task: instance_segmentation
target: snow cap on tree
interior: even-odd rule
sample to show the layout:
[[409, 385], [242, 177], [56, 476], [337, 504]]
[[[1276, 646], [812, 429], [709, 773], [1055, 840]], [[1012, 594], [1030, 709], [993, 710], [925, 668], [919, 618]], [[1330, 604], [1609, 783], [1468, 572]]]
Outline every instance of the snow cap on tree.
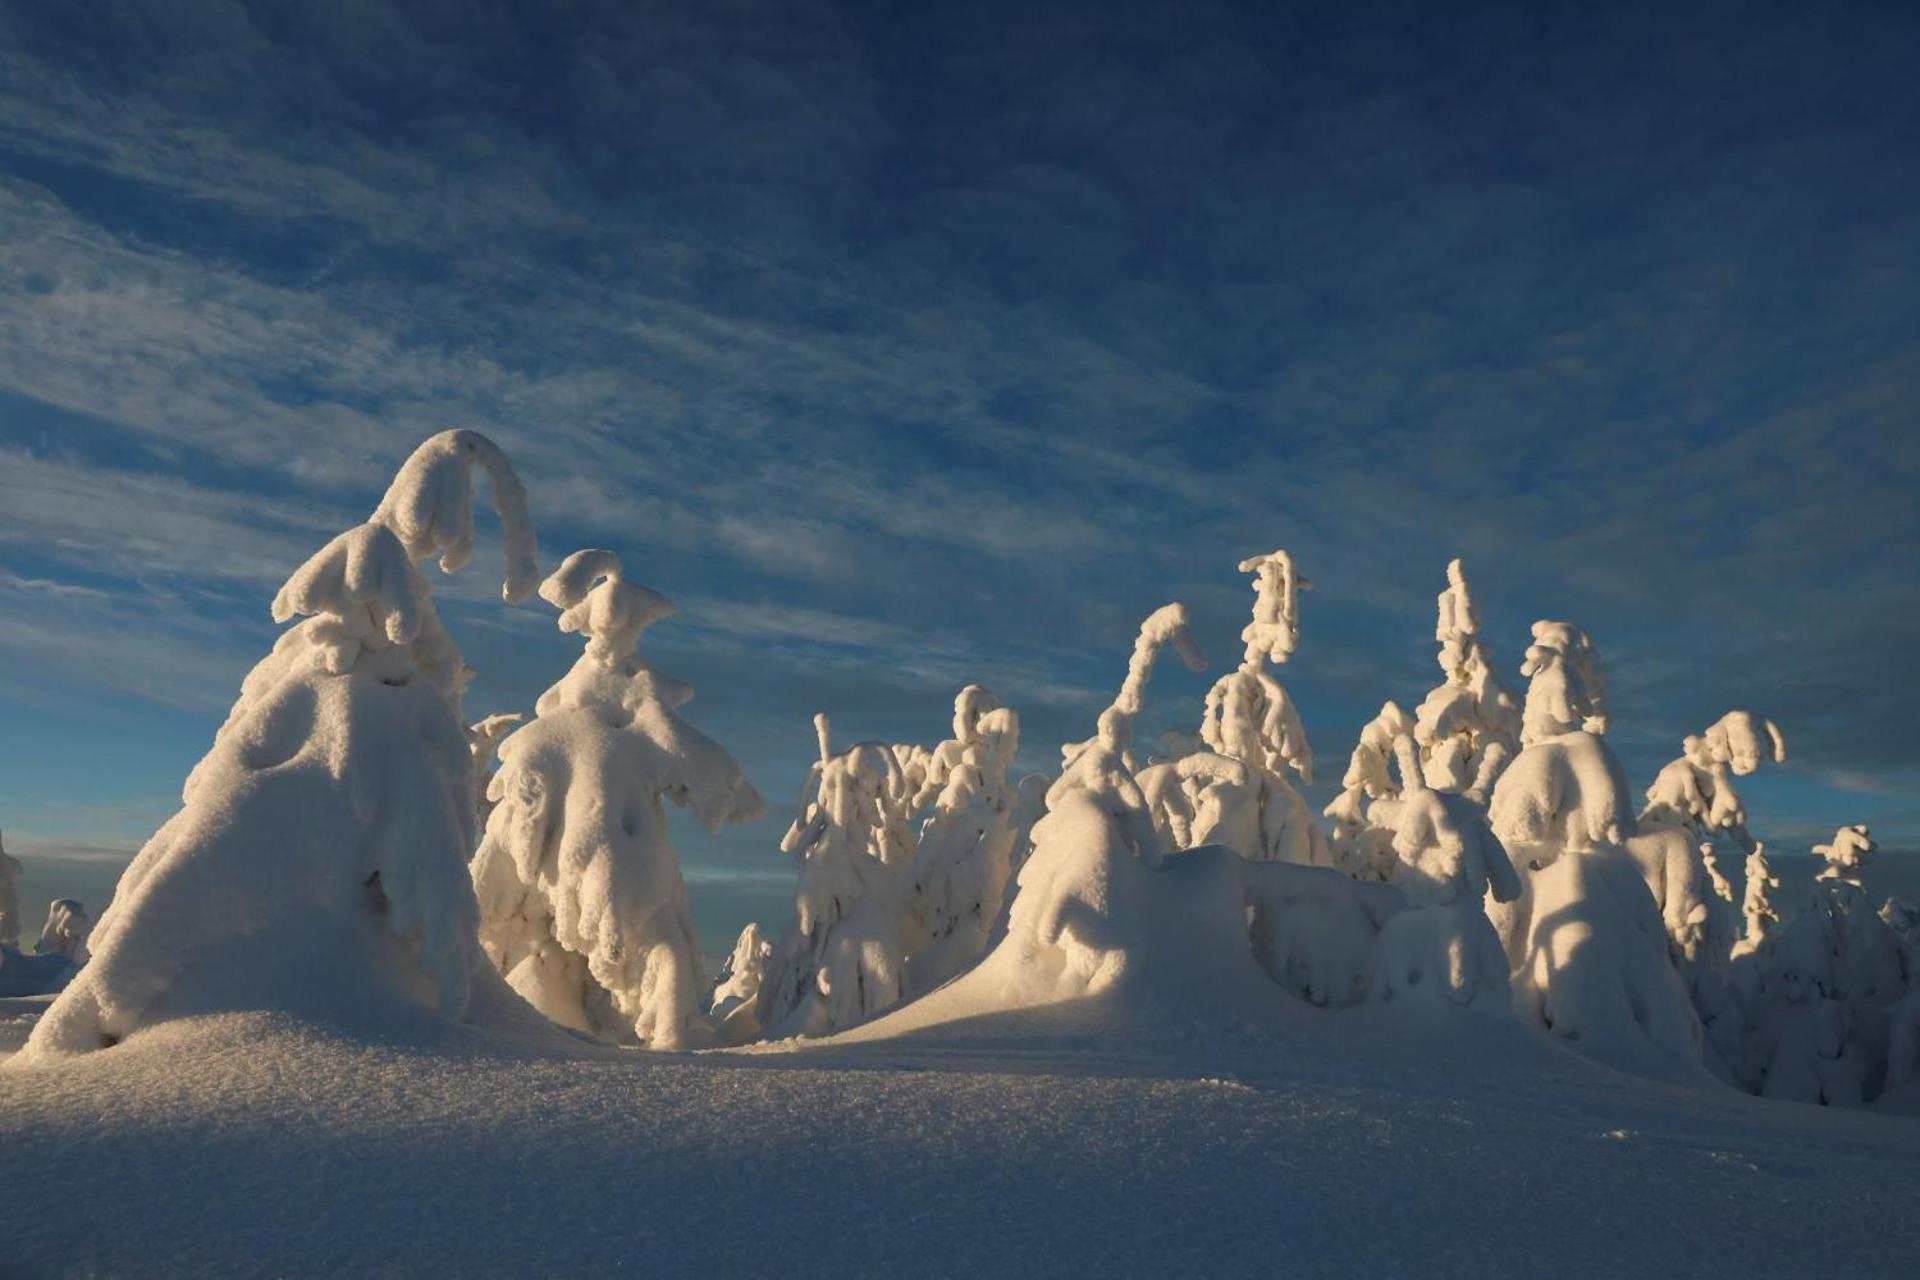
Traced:
[[1252, 619], [1241, 634], [1246, 648], [1245, 663], [1252, 664], [1263, 658], [1276, 664], [1284, 664], [1297, 646], [1299, 637], [1298, 592], [1311, 588], [1311, 583], [1298, 573], [1290, 552], [1282, 549], [1242, 560], [1238, 566], [1239, 572], [1255, 574], [1256, 599]]
[[540, 586], [540, 597], [561, 610], [558, 626], [563, 633], [578, 633], [586, 639], [586, 653], [603, 666], [616, 667], [635, 659], [642, 633], [651, 625], [673, 614], [675, 606], [669, 598], [646, 587], [625, 581], [618, 556], [602, 549], [584, 549], [571, 554]]
[[1527, 650], [1520, 673], [1530, 678], [1522, 716], [1522, 745], [1578, 730], [1603, 736], [1607, 729], [1606, 697], [1599, 656], [1587, 634], [1568, 622], [1541, 620], [1532, 624], [1532, 643]]
[[922, 798], [938, 784], [932, 813], [923, 824], [909, 874], [913, 912], [920, 934], [908, 963], [910, 993], [925, 993], [974, 964], [985, 954], [1001, 912], [1011, 871], [1018, 793], [1007, 775], [1019, 742], [1018, 716], [977, 686], [968, 686], [955, 701], [954, 740], [940, 744]]

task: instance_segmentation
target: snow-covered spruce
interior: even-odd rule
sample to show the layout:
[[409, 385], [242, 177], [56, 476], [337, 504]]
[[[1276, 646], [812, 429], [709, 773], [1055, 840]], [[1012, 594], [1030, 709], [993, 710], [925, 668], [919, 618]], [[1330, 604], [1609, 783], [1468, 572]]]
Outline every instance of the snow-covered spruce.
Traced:
[[494, 806], [487, 794], [495, 773], [495, 763], [499, 742], [526, 718], [520, 713], [503, 713], [489, 716], [467, 727], [467, 738], [473, 761], [476, 818], [478, 828], [483, 831]]
[[1774, 723], [1744, 711], [1731, 711], [1700, 735], [1690, 735], [1684, 740], [1682, 755], [1662, 769], [1648, 790], [1640, 825], [1660, 824], [1684, 827], [1702, 838], [1725, 833], [1746, 852], [1754, 847], [1745, 809], [1731, 778], [1752, 774], [1765, 759], [1784, 764], [1786, 757], [1785, 739]]
[[1771, 932], [1742, 962], [1743, 984], [1753, 1054], [1761, 1064], [1757, 1090], [1768, 1097], [1841, 1105], [1859, 1105], [1910, 1079], [1916, 1031], [1912, 955], [1899, 934], [1872, 908], [1858, 877], [1876, 847], [1865, 825], [1841, 826], [1831, 842], [1813, 847], [1827, 864], [1814, 883], [1809, 904], [1782, 928]]
[[1508, 942], [1509, 958], [1515, 962], [1515, 1001], [1521, 1013], [1587, 1056], [1636, 1074], [1700, 1083], [1708, 1078], [1703, 1066], [1703, 1031], [1686, 988], [1669, 959], [1666, 932], [1637, 864], [1624, 851], [1609, 849], [1566, 855], [1528, 875], [1519, 929]]
[[1531, 626], [1532, 639], [1520, 672], [1530, 680], [1522, 712], [1521, 741], [1524, 746], [1580, 730], [1603, 736], [1608, 724], [1604, 683], [1597, 652], [1585, 633], [1568, 622], [1541, 620]]
[[1205, 699], [1199, 737], [1209, 754], [1197, 752], [1140, 774], [1164, 830], [1179, 848], [1209, 842], [1223, 843], [1247, 857], [1327, 865], [1331, 860], [1325, 837], [1304, 799], [1285, 775], [1290, 770], [1311, 785], [1313, 761], [1304, 726], [1288, 693], [1266, 666], [1286, 662], [1299, 643], [1298, 592], [1312, 585], [1299, 575], [1289, 552], [1281, 550], [1240, 561], [1239, 571], [1255, 573], [1253, 617], [1242, 632], [1243, 661], [1213, 685]]
[[1867, 860], [1878, 849], [1865, 823], [1839, 827], [1831, 843], [1813, 845], [1813, 851], [1825, 864], [1818, 874], [1820, 881], [1843, 881], [1859, 887], [1859, 875]]
[[[1162, 606], [1142, 621], [1129, 662], [1127, 674], [1113, 702], [1098, 717], [1094, 737], [1061, 746], [1062, 772], [1046, 786], [1043, 812], [1051, 812], [1062, 795], [1084, 791], [1119, 823], [1122, 840], [1139, 855], [1156, 861], [1167, 849], [1168, 839], [1160, 830], [1167, 817], [1158, 813], [1142, 784], [1141, 772], [1132, 754], [1133, 722], [1144, 707], [1144, 691], [1157, 656], [1168, 644], [1174, 647], [1190, 670], [1202, 670], [1206, 660], [1189, 628], [1186, 606], [1176, 602]], [[1037, 849], [1040, 819], [1032, 826], [1030, 838]]]
[[773, 950], [772, 944], [766, 939], [758, 922], [744, 926], [722, 968], [710, 1002], [709, 1015], [717, 1037], [723, 1044], [743, 1044], [758, 1037], [761, 1031], [757, 1016], [759, 995]]
[[1484, 806], [1496, 781], [1518, 747], [1521, 728], [1521, 713], [1494, 669], [1490, 652], [1479, 638], [1481, 622], [1461, 560], [1455, 558], [1447, 566], [1448, 586], [1438, 597], [1435, 638], [1440, 647], [1437, 658], [1445, 680], [1426, 695], [1415, 714], [1414, 737], [1422, 752], [1425, 781], [1440, 792], [1465, 794]]
[[553, 1021], [609, 1040], [668, 1050], [705, 1044], [710, 1034], [699, 1005], [706, 986], [677, 856], [670, 842], [663, 798], [688, 806], [707, 830], [759, 817], [764, 805], [730, 756], [678, 714], [693, 690], [656, 672], [638, 653], [643, 630], [673, 612], [668, 598], [625, 579], [618, 556], [602, 549], [574, 552], [540, 587], [540, 596], [560, 610], [559, 629], [583, 635], [586, 650], [567, 674], [536, 701], [536, 718], [500, 743], [501, 764], [487, 791], [494, 807], [471, 867], [485, 952], [514, 989]]
[[1670, 1078], [1703, 1079], [1710, 1055], [1694, 1000], [1676, 967], [1662, 906], [1669, 901], [1683, 917], [1693, 915], [1686, 901], [1707, 879], [1686, 832], [1675, 829], [1641, 842], [1623, 769], [1603, 737], [1607, 725], [1600, 657], [1585, 633], [1567, 622], [1536, 622], [1522, 672], [1530, 678], [1523, 719], [1522, 750], [1495, 783], [1489, 807], [1490, 826], [1513, 858], [1523, 889], [1513, 902], [1488, 907], [1514, 970], [1515, 1005], [1524, 1017], [1562, 1037], [1584, 1054], [1629, 1071]]
[[1758, 950], [1780, 925], [1781, 918], [1771, 895], [1782, 883], [1767, 857], [1763, 845], [1757, 844], [1745, 863], [1742, 908], [1744, 932], [1735, 953]]
[[1010, 874], [1017, 795], [1007, 775], [1019, 745], [1019, 717], [978, 685], [969, 685], [954, 699], [953, 737], [936, 747], [920, 796], [933, 792], [933, 810], [921, 830], [908, 876], [918, 937], [908, 963], [907, 989], [914, 996], [929, 991], [974, 964], [985, 954], [1004, 901]]
[[35, 949], [38, 955], [60, 955], [78, 964], [84, 964], [90, 956], [88, 941], [93, 928], [93, 922], [83, 903], [73, 899], [59, 899], [51, 903]]
[[0, 946], [18, 948], [21, 931], [21, 920], [18, 896], [18, 882], [23, 872], [23, 865], [5, 850], [3, 841], [0, 841]]
[[893, 747], [879, 742], [859, 742], [838, 755], [831, 750], [829, 721], [824, 714], [814, 717], [820, 753], [805, 782], [798, 814], [782, 841], [781, 851], [801, 857], [793, 921], [776, 949], [760, 992], [757, 1019], [770, 1035], [818, 1035], [846, 1027], [898, 1002], [904, 996], [909, 915], [906, 876], [914, 851], [910, 820], [916, 788]]
[[[1505, 958], [1477, 903], [1491, 875], [1511, 890], [1511, 869], [1465, 838], [1450, 842], [1451, 861], [1432, 849], [1432, 894], [1465, 900], [1411, 911], [1400, 889], [1263, 856], [1255, 764], [1205, 748], [1136, 772], [1128, 748], [1148, 671], [1159, 648], [1185, 635], [1185, 610], [1172, 604], [1146, 619], [1120, 696], [1101, 716], [1095, 738], [1063, 748], [1064, 770], [1047, 790], [1045, 815], [1032, 828], [1032, 853], [1020, 869], [1005, 936], [986, 959], [954, 981], [874, 1025], [876, 1033], [1040, 1005], [1082, 1005], [1127, 1018], [1187, 1024], [1197, 1017], [1238, 1025], [1270, 1019], [1292, 997], [1325, 1006], [1434, 1000], [1510, 1012]], [[1246, 638], [1267, 653], [1292, 650], [1291, 565], [1281, 559], [1268, 565], [1272, 608], [1260, 607]], [[1209, 713], [1212, 724], [1234, 724], [1238, 713], [1219, 719], [1222, 697]], [[1224, 841], [1240, 842], [1257, 855], [1246, 857]], [[1432, 845], [1449, 844], [1445, 835], [1429, 830]], [[1426, 811], [1429, 829], [1445, 817]]]
[[[1492, 669], [1490, 654], [1478, 637], [1481, 623], [1460, 560], [1448, 564], [1448, 587], [1437, 597], [1435, 638], [1439, 644], [1438, 661], [1445, 679], [1427, 695], [1411, 718], [1392, 700], [1363, 728], [1342, 781], [1342, 793], [1323, 811], [1335, 824], [1331, 846], [1334, 863], [1357, 877], [1387, 879], [1403, 861], [1395, 851], [1400, 813], [1401, 777], [1414, 779], [1422, 790], [1465, 799], [1466, 805], [1448, 801], [1462, 822], [1483, 811], [1494, 785], [1517, 749], [1521, 718], [1513, 700]], [[1418, 748], [1411, 768], [1398, 765], [1399, 742], [1410, 741]]]
[[1728, 882], [1718, 869], [1716, 841], [1730, 843], [1745, 855], [1758, 847], [1747, 827], [1747, 814], [1731, 779], [1753, 773], [1765, 759], [1785, 762], [1785, 741], [1775, 724], [1743, 711], [1732, 711], [1702, 733], [1686, 737], [1681, 756], [1661, 769], [1646, 794], [1646, 804], [1625, 846], [1639, 864], [1668, 932], [1672, 957], [1709, 1037], [1708, 1062], [1729, 1080], [1750, 1088], [1756, 1072], [1743, 1002], [1738, 998], [1730, 968], [1738, 938], [1739, 918]]
[[336, 537], [295, 572], [272, 602], [275, 621], [303, 617], [250, 672], [210, 751], [186, 779], [181, 807], [131, 863], [90, 939], [92, 958], [39, 1022], [18, 1060], [24, 1063], [109, 1047], [158, 1019], [231, 1007], [298, 1007], [341, 1018], [375, 1018], [398, 1004], [463, 1016], [479, 965], [474, 899], [465, 864], [473, 844], [472, 765], [459, 705], [466, 672], [413, 560], [438, 553], [443, 570], [459, 568], [472, 550], [471, 471], [486, 470], [506, 533], [508, 601], [523, 599], [534, 586], [534, 544], [523, 490], [498, 448], [477, 432], [449, 431], [427, 440], [402, 467], [371, 520]]

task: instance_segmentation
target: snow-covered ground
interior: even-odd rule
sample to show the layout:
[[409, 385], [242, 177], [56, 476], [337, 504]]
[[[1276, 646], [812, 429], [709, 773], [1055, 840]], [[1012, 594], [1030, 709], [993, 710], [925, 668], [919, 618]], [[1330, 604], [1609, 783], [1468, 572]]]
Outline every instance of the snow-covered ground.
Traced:
[[354, 1036], [286, 1014], [230, 1014], [167, 1022], [114, 1051], [0, 1077], [0, 1142], [9, 1171], [0, 1274], [47, 1275], [1113, 1274], [1902, 1276], [1920, 1249], [1920, 1122], [1664, 1086], [1613, 1074], [1507, 1022], [1451, 1014], [1416, 1029], [1302, 1006], [1289, 1024], [1261, 1036], [1206, 1026], [1171, 1027], [1151, 1036], [1047, 1014], [1003, 1015], [870, 1044], [682, 1057], [528, 1041], [440, 1023]]

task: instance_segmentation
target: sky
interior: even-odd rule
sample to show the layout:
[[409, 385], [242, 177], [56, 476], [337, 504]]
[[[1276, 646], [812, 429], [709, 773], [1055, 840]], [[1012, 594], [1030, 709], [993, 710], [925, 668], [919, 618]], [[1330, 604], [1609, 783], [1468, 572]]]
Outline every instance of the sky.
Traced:
[[[1787, 850], [1865, 820], [1888, 847], [1920, 848], [1920, 423], [1920, 12], [1908, 6], [883, 3], [240, 3], [235, 0], [75, 0], [0, 7], [0, 825], [16, 852], [111, 861], [164, 821], [249, 668], [273, 643], [272, 592], [313, 549], [365, 516], [415, 443], [451, 425], [493, 436], [529, 486], [546, 564], [581, 546], [606, 546], [680, 607], [647, 641], [656, 665], [698, 687], [686, 714], [731, 749], [770, 802], [767, 820], [714, 837], [680, 824], [692, 895], [776, 903], [793, 870], [775, 848], [814, 750], [811, 715], [829, 712], [836, 740], [938, 741], [956, 688], [977, 680], [1021, 713], [1027, 765], [1084, 736], [1120, 681], [1137, 620], [1169, 599], [1188, 604], [1213, 671], [1159, 670], [1141, 735], [1195, 725], [1205, 685], [1233, 659], [1252, 596], [1239, 559], [1286, 546], [1313, 582], [1287, 684], [1303, 711], [1327, 799], [1360, 727], [1388, 697], [1412, 706], [1436, 680], [1432, 600], [1462, 555], [1512, 687], [1532, 619], [1567, 618], [1589, 631], [1605, 660], [1616, 748], [1639, 786], [1693, 733], [1736, 706], [1779, 721], [1793, 758], [1742, 787], [1758, 834]], [[468, 712], [526, 709], [578, 653], [543, 604], [505, 608], [486, 553], [435, 589], [476, 677]]]

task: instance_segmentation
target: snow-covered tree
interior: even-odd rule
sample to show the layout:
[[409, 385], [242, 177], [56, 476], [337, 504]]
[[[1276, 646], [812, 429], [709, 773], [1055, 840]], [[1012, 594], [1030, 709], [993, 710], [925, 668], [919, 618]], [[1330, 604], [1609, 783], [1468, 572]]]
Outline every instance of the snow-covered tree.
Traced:
[[[1525, 1017], [1566, 1038], [1581, 1052], [1631, 1071], [1673, 1078], [1703, 1079], [1703, 1067], [1713, 1060], [1688, 980], [1678, 970], [1670, 931], [1702, 930], [1710, 900], [1730, 913], [1731, 907], [1715, 894], [1691, 834], [1679, 826], [1644, 834], [1637, 825], [1623, 768], [1604, 739], [1607, 717], [1600, 657], [1585, 632], [1566, 622], [1535, 622], [1521, 673], [1530, 678], [1522, 721], [1522, 749], [1494, 783], [1488, 822], [1514, 859], [1523, 889], [1514, 902], [1488, 908], [1514, 969], [1516, 1004]], [[1717, 998], [1702, 1002], [1716, 1009], [1725, 1002]]]
[[1006, 774], [1018, 749], [1018, 716], [977, 685], [968, 685], [954, 700], [953, 738], [936, 747], [920, 797], [932, 792], [933, 811], [921, 830], [909, 878], [919, 937], [908, 967], [909, 990], [916, 995], [932, 989], [978, 961], [985, 954], [1004, 901], [1010, 873], [1017, 795]]
[[1896, 896], [1887, 898], [1878, 911], [1881, 918], [1902, 940], [1914, 961], [1909, 970], [1920, 975], [1920, 904], [1906, 898]]
[[1501, 771], [1517, 749], [1521, 727], [1521, 714], [1493, 667], [1490, 653], [1480, 639], [1481, 620], [1459, 558], [1447, 566], [1448, 586], [1438, 597], [1435, 637], [1440, 646], [1437, 658], [1445, 679], [1425, 697], [1415, 713], [1414, 737], [1422, 751], [1424, 776], [1428, 786], [1445, 793], [1464, 793], [1484, 806]]
[[1205, 666], [1205, 658], [1191, 632], [1185, 606], [1171, 602], [1143, 619], [1130, 659], [1127, 674], [1113, 703], [1100, 714], [1093, 738], [1062, 746], [1062, 771], [1045, 793], [1049, 813], [1063, 795], [1085, 791], [1120, 825], [1124, 842], [1137, 853], [1155, 860], [1165, 851], [1154, 813], [1138, 778], [1139, 768], [1131, 753], [1134, 721], [1143, 708], [1145, 688], [1160, 650], [1172, 644], [1191, 671]]
[[1647, 791], [1647, 804], [1640, 817], [1641, 825], [1662, 824], [1685, 827], [1700, 836], [1729, 835], [1745, 852], [1753, 847], [1745, 809], [1731, 778], [1752, 774], [1763, 760], [1786, 761], [1785, 739], [1773, 722], [1744, 711], [1731, 711], [1701, 734], [1686, 737], [1681, 756], [1663, 768]]
[[898, 1002], [905, 992], [905, 961], [909, 948], [906, 874], [914, 851], [909, 823], [916, 788], [893, 747], [879, 742], [861, 742], [836, 755], [831, 749], [829, 721], [824, 714], [814, 717], [820, 751], [804, 785], [799, 813], [781, 843], [781, 851], [801, 857], [793, 923], [776, 949], [760, 992], [757, 1019], [771, 1035], [823, 1034], [852, 1025]]
[[1745, 925], [1744, 935], [1735, 948], [1735, 955], [1758, 950], [1776, 930], [1782, 920], [1772, 900], [1773, 892], [1781, 887], [1781, 881], [1765, 854], [1764, 845], [1757, 843], [1745, 862], [1742, 910]]
[[1818, 874], [1820, 881], [1840, 881], [1858, 888], [1860, 884], [1860, 874], [1868, 858], [1878, 849], [1865, 823], [1839, 827], [1831, 843], [1813, 845], [1813, 852], [1826, 863]]
[[1485, 811], [1468, 796], [1429, 788], [1422, 773], [1415, 741], [1404, 734], [1394, 743], [1402, 785], [1396, 798], [1374, 803], [1375, 821], [1387, 820], [1394, 832], [1392, 848], [1397, 860], [1388, 879], [1400, 887], [1414, 905], [1464, 904], [1478, 914], [1482, 899], [1490, 894], [1499, 902], [1511, 901], [1519, 894], [1519, 882], [1506, 851], [1487, 825]]
[[[1492, 669], [1489, 652], [1479, 638], [1481, 622], [1459, 559], [1448, 564], [1448, 587], [1437, 597], [1435, 634], [1444, 682], [1429, 692], [1411, 718], [1392, 700], [1363, 728], [1342, 781], [1342, 793], [1323, 811], [1335, 824], [1331, 844], [1335, 863], [1355, 876], [1386, 879], [1396, 866], [1395, 832], [1404, 777], [1419, 790], [1463, 797], [1474, 809], [1483, 811], [1493, 786], [1517, 747], [1521, 719], [1512, 697]], [[1413, 769], [1398, 766], [1398, 743], [1406, 739], [1418, 748]], [[1464, 820], [1469, 816], [1467, 806], [1453, 805]]]
[[475, 900], [465, 864], [475, 841], [471, 763], [459, 704], [467, 673], [432, 604], [430, 588], [413, 561], [435, 554], [446, 572], [462, 567], [472, 550], [471, 472], [486, 470], [505, 532], [507, 601], [530, 595], [537, 577], [533, 536], [522, 487], [498, 447], [472, 431], [447, 431], [426, 441], [404, 464], [370, 520], [336, 537], [295, 572], [272, 602], [275, 621], [304, 617], [246, 677], [237, 703], [185, 785], [182, 806], [130, 864], [90, 940], [93, 957], [38, 1023], [19, 1059], [29, 1061], [108, 1047], [157, 1020], [195, 1009], [310, 1003], [335, 1015], [422, 1002], [451, 1018], [465, 1015], [480, 967]]
[[18, 882], [23, 872], [22, 864], [5, 851], [4, 843], [0, 840], [0, 946], [15, 948], [19, 946], [21, 927], [20, 909], [18, 899]]
[[540, 696], [533, 721], [506, 738], [488, 796], [495, 806], [471, 869], [481, 911], [480, 939], [508, 983], [551, 1020], [605, 1038], [664, 1050], [699, 1045], [709, 1037], [699, 1005], [706, 986], [679, 862], [670, 840], [663, 800], [688, 806], [708, 831], [759, 817], [764, 805], [727, 752], [679, 715], [693, 690], [655, 671], [638, 650], [644, 629], [673, 612], [670, 599], [626, 579], [618, 556], [602, 549], [575, 552], [541, 585], [540, 596], [560, 610], [559, 629], [583, 635], [586, 650], [565, 677]]
[[84, 964], [89, 957], [87, 942], [94, 925], [84, 905], [75, 899], [58, 899], [50, 904], [48, 915], [35, 948], [37, 954], [65, 956], [76, 964]]
[[773, 948], [757, 922], [744, 926], [722, 970], [710, 1003], [709, 1015], [721, 1041], [728, 1044], [742, 1044], [757, 1037], [761, 1030], [756, 1016], [760, 993]]
[[1813, 848], [1828, 863], [1816, 879], [1808, 905], [1782, 927], [1770, 931], [1743, 964], [1758, 975], [1745, 984], [1754, 1058], [1763, 1064], [1757, 1087], [1765, 1096], [1841, 1105], [1859, 1105], [1874, 1098], [1888, 1084], [1896, 1048], [1905, 1053], [1906, 999], [1913, 984], [1908, 952], [1901, 938], [1871, 906], [1857, 877], [1876, 848], [1865, 825], [1841, 826], [1832, 841]]
[[1384, 819], [1376, 825], [1370, 818], [1371, 804], [1396, 799], [1402, 786], [1395, 774], [1396, 742], [1412, 733], [1415, 723], [1394, 701], [1387, 701], [1375, 718], [1363, 726], [1342, 781], [1342, 791], [1323, 811], [1335, 823], [1330, 845], [1335, 863], [1355, 878], [1384, 880], [1389, 877], [1395, 864], [1393, 823]]
[[1522, 714], [1521, 741], [1524, 746], [1579, 730], [1603, 736], [1607, 728], [1606, 696], [1598, 655], [1587, 635], [1569, 622], [1542, 620], [1532, 624], [1532, 643], [1527, 650], [1521, 672], [1530, 679]]
[[[1306, 785], [1312, 782], [1313, 756], [1298, 711], [1286, 690], [1266, 667], [1285, 664], [1299, 644], [1298, 593], [1312, 585], [1300, 576], [1289, 552], [1279, 550], [1239, 562], [1239, 571], [1255, 575], [1252, 619], [1242, 631], [1243, 657], [1239, 666], [1216, 682], [1206, 695], [1199, 737], [1213, 753], [1245, 764], [1251, 789], [1251, 832], [1236, 832], [1233, 840], [1203, 833], [1199, 839], [1219, 839], [1247, 857], [1326, 865], [1332, 860], [1325, 837], [1302, 796], [1285, 775], [1289, 769]], [[1192, 765], [1157, 784], [1171, 800], [1178, 782], [1185, 809], [1198, 813], [1201, 796], [1192, 792], [1195, 786], [1211, 791], [1218, 802], [1226, 772], [1209, 764]]]
[[490, 715], [467, 728], [468, 743], [472, 755], [475, 784], [475, 808], [478, 828], [484, 830], [494, 804], [487, 796], [495, 771], [495, 758], [501, 740], [526, 718], [518, 712]]

